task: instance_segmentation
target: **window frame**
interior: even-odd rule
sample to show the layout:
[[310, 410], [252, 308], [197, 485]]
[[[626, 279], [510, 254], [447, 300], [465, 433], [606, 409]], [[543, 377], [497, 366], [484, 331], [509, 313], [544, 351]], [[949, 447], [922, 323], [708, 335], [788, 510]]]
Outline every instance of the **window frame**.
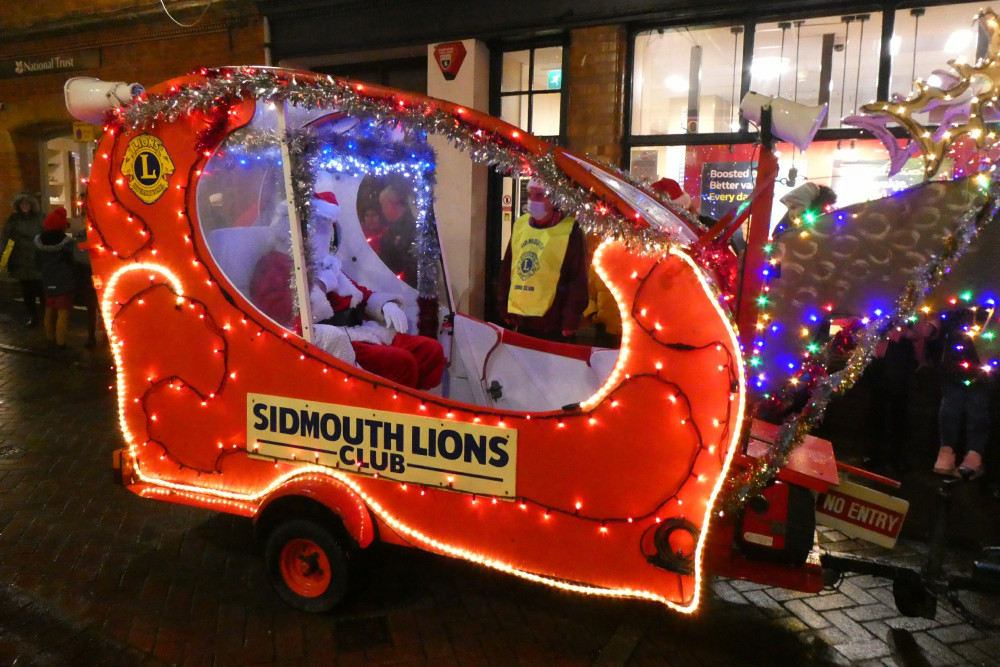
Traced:
[[[534, 50], [559, 46], [562, 50], [562, 76], [559, 94], [560, 115], [558, 136], [542, 136], [538, 137], [556, 145], [565, 146], [567, 142], [570, 74], [570, 35], [568, 31], [536, 36], [523, 40], [502, 40], [488, 44], [490, 55], [490, 80], [489, 113], [496, 118], [501, 118], [503, 57], [507, 52], [531, 50], [531, 62], [534, 63]], [[501, 263], [503, 224], [501, 213], [501, 201], [503, 194], [503, 175], [491, 171], [488, 176], [486, 229], [485, 240], [484, 319], [498, 321], [497, 288]], [[509, 91], [504, 96], [525, 94], [520, 91]], [[531, 125], [531, 109], [529, 108], [529, 128]], [[529, 71], [529, 83], [533, 73]], [[547, 92], [550, 96], [556, 93]]]
[[[628, 27], [626, 47], [626, 84], [624, 88], [624, 128], [619, 168], [629, 172], [631, 165], [631, 153], [634, 148], [657, 146], [696, 146], [714, 144], [751, 144], [757, 142], [757, 134], [750, 131], [747, 121], [741, 120], [739, 131], [706, 133], [638, 134], [633, 132], [633, 87], [635, 76], [635, 43], [639, 34], [659, 29], [688, 28], [700, 29], [738, 26], [740, 22], [740, 16], [699, 22], [687, 20], [673, 21], [666, 20], [638, 23]], [[841, 14], [845, 16], [855, 13], [879, 13], [881, 17], [880, 52], [876, 88], [878, 99], [888, 98], [892, 63], [889, 41], [893, 34], [896, 12], [908, 8], [902, 5], [878, 4], [855, 10], [839, 9], [835, 6], [816, 11], [779, 14], [769, 12], [765, 14], [753, 13], [742, 15], [743, 43], [740, 72], [740, 100], [750, 89], [756, 27], [760, 24], [781, 21], [795, 21]], [[819, 129], [815, 140], [838, 140], [866, 138], [865, 132], [859, 128], [844, 127], [828, 129]], [[904, 128], [889, 127], [893, 135], [902, 138], [906, 136]]]

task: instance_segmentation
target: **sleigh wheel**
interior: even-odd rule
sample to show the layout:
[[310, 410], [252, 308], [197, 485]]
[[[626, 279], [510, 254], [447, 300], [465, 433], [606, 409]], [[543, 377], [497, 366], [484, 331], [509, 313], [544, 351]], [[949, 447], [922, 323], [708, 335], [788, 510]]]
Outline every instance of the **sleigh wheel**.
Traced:
[[349, 559], [348, 552], [328, 529], [317, 523], [306, 519], [291, 519], [277, 526], [269, 535], [266, 542], [264, 555], [268, 577], [281, 598], [295, 608], [314, 613], [329, 611], [341, 600], [347, 589], [349, 574]]

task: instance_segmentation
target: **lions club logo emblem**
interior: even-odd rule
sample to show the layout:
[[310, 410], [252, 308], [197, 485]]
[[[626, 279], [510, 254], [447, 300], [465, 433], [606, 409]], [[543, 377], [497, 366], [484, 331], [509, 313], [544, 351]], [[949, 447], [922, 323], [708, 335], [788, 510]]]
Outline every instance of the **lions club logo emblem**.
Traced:
[[539, 269], [539, 260], [538, 255], [533, 251], [529, 250], [521, 253], [517, 266], [517, 272], [520, 279], [524, 281], [531, 277]]
[[147, 134], [143, 134], [133, 138], [129, 143], [121, 167], [121, 173], [129, 178], [129, 187], [137, 197], [147, 204], [153, 204], [169, 188], [169, 178], [174, 172], [175, 168], [167, 151], [159, 138]]

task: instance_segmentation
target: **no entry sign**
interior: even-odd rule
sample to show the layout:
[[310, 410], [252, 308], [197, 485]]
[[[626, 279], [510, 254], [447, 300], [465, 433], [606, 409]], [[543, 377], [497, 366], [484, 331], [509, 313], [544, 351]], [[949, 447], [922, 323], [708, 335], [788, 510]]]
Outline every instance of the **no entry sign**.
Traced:
[[819, 495], [816, 507], [816, 518], [818, 523], [835, 528], [849, 536], [865, 540], [889, 548], [894, 547], [909, 506], [907, 501], [849, 482], [844, 482]]

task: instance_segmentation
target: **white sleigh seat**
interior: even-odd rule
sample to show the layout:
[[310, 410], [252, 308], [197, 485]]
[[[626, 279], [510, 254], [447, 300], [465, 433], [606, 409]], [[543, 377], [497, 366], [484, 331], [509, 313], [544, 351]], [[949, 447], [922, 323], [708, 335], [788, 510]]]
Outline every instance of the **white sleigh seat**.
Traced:
[[[557, 344], [536, 340], [457, 313], [454, 327], [456, 344], [463, 363], [468, 372], [477, 404], [514, 411], [531, 412], [553, 411], [583, 401], [599, 389], [614, 367], [618, 354], [617, 350]], [[498, 398], [491, 395], [491, 385], [499, 391]]]

